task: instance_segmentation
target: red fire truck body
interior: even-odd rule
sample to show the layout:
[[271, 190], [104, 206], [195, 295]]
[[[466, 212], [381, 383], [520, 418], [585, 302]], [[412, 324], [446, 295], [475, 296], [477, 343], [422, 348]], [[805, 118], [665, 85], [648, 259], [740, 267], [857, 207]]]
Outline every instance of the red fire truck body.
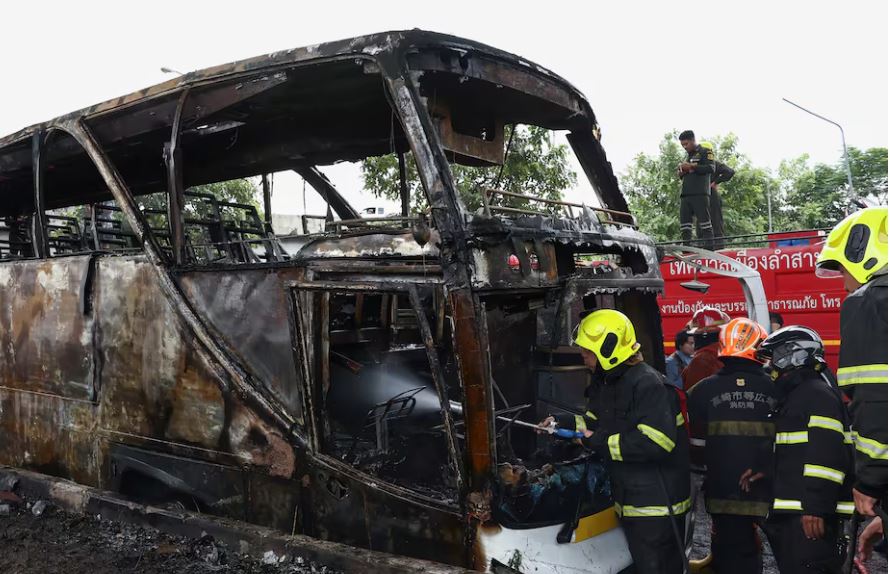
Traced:
[[[760, 272], [770, 311], [781, 314], [785, 325], [804, 325], [817, 331], [825, 344], [827, 362], [836, 371], [840, 341], [839, 332], [839, 316], [841, 303], [846, 294], [841, 279], [822, 279], [815, 276], [815, 262], [824, 241], [824, 231], [770, 233], [768, 247], [727, 249], [719, 252]], [[737, 279], [705, 271], [698, 271], [697, 279], [711, 286], [705, 295], [682, 287], [681, 283], [695, 279], [695, 270], [687, 264], [667, 257], [660, 264], [665, 283], [665, 293], [659, 298], [666, 354], [674, 351], [674, 335], [683, 328], [696, 310], [703, 306], [713, 306], [723, 310], [733, 317], [746, 316], [747, 312], [743, 293]], [[711, 261], [707, 265], [721, 265]]]

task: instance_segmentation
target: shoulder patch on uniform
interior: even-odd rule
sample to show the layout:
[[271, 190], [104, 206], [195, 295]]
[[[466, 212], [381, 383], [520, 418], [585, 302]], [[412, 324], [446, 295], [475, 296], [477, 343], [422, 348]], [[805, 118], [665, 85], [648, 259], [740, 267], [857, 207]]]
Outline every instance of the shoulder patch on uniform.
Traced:
[[741, 378], [737, 378], [739, 379], [736, 379], [736, 386], [743, 387], [747, 384], [746, 383], [745, 379]]

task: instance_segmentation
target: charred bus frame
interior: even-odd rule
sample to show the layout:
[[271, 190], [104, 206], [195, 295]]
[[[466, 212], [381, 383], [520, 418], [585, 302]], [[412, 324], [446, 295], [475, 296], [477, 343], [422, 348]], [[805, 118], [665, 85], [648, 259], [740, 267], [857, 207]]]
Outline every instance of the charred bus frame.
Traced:
[[[492, 565], [480, 533], [491, 518], [499, 435], [496, 403], [531, 404], [540, 399], [538, 372], [553, 378], [576, 371], [568, 348], [571, 326], [586, 307], [620, 306], [635, 320], [646, 357], [657, 366], [663, 359], [656, 293], [663, 287], [655, 245], [637, 230], [599, 141], [599, 126], [584, 96], [555, 74], [516, 56], [463, 39], [415, 30], [374, 35], [281, 52], [204, 70], [34, 126], [0, 139], [0, 188], [8, 238], [0, 243], [0, 289], [4, 356], [0, 371], [0, 463], [37, 470], [129, 494], [153, 492], [206, 510], [357, 545], [484, 569]], [[454, 495], [433, 496], [371, 475], [324, 451], [330, 433], [324, 404], [331, 385], [332, 299], [344, 293], [347, 310], [360, 305], [357, 294], [374, 294], [375, 311], [395, 342], [399, 316], [411, 327], [411, 348], [426, 356]], [[484, 189], [484, 209], [470, 214], [459, 198], [449, 165], [496, 165], [504, 160], [503, 126], [521, 122], [564, 131], [592, 187], [591, 206]], [[400, 217], [363, 220], [316, 166], [390, 152], [398, 156], [402, 198]], [[328, 203], [327, 232], [297, 238], [298, 249], [289, 255], [270, 228], [269, 172], [296, 170]], [[237, 240], [220, 217], [200, 218], [189, 212], [190, 186], [246, 176], [262, 176], [265, 208], [260, 227], [239, 223]], [[93, 236], [73, 240], [51, 210], [80, 204], [92, 206], [84, 222]], [[427, 213], [409, 213], [406, 155], [412, 155], [428, 204]], [[200, 222], [222, 256], [200, 258], [188, 233]], [[351, 346], [362, 340], [361, 312], [339, 310], [354, 334], [335, 335]], [[167, 209], [140, 206], [139, 196], [161, 191]], [[101, 235], [129, 238], [124, 251], [102, 247]], [[518, 373], [515, 388], [494, 384], [510, 372]], [[122, 217], [109, 223], [97, 213], [117, 209]]]

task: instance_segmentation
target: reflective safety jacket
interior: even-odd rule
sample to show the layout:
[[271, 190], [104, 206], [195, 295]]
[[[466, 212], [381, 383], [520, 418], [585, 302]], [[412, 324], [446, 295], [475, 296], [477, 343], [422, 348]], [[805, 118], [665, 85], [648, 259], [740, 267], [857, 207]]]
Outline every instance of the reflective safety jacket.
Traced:
[[612, 491], [618, 515], [630, 518], [681, 515], [690, 509], [690, 483], [687, 434], [676, 391], [665, 383], [663, 376], [644, 362], [631, 366], [621, 365], [603, 374], [598, 372], [588, 390], [588, 409], [585, 415], [576, 417], [576, 426], [596, 424], [596, 437], [602, 437], [602, 443], [587, 445], [599, 449], [610, 473]]
[[872, 279], [844, 300], [841, 310], [841, 344], [837, 377], [840, 388], [851, 399], [850, 408], [855, 445], [856, 489], [875, 498], [887, 500], [888, 430], [888, 398], [887, 393], [888, 367], [887, 276], [885, 271]]
[[827, 516], [834, 514], [851, 515], [854, 508], [852, 497], [853, 463], [852, 443], [848, 415], [839, 391], [831, 386], [822, 376], [811, 370], [799, 370], [776, 381], [783, 398], [773, 416], [776, 427], [774, 497], [772, 512]]
[[[741, 358], [725, 357], [723, 368], [716, 374], [701, 381], [690, 389], [688, 401], [693, 461], [702, 462], [707, 466], [705, 485], [706, 506], [709, 513], [764, 517], [768, 514], [773, 499], [771, 475], [775, 424], [770, 415], [778, 403], [776, 387], [766, 375], [758, 362]], [[747, 469], [767, 473], [766, 477], [752, 483], [751, 492], [742, 492], [738, 480]]]

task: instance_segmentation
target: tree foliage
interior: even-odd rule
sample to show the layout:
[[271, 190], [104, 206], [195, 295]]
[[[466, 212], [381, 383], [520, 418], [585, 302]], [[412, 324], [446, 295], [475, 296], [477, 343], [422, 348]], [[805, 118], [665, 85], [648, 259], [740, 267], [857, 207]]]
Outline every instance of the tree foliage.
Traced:
[[862, 200], [876, 204], [886, 204], [888, 184], [887, 175], [888, 157], [886, 148], [871, 148], [863, 151], [853, 147], [848, 149], [853, 183], [853, 191], [848, 198], [847, 188], [848, 184], [846, 168], [842, 157], [835, 165], [817, 164], [810, 168], [806, 154], [791, 160], [785, 160], [780, 164], [778, 174], [782, 222], [793, 228], [823, 228], [832, 226], [843, 217], [851, 199]]
[[243, 178], [238, 179], [195, 186], [188, 190], [192, 192], [211, 194], [219, 200], [251, 205], [258, 208], [260, 207], [258, 200], [259, 190], [257, 184], [251, 179]]
[[[766, 168], [755, 166], [747, 156], [740, 151], [738, 138], [732, 133], [704, 140], [714, 144], [716, 158], [736, 170], [733, 179], [720, 185], [727, 235], [758, 233], [768, 230], [767, 192], [772, 200], [773, 230], [787, 230], [830, 227], [843, 217], [850, 204], [846, 191], [847, 179], [842, 157], [835, 165], [817, 164], [812, 166], [807, 155], [781, 162], [775, 174]], [[662, 241], [676, 240], [679, 236], [679, 204], [680, 182], [676, 175], [676, 167], [687, 156], [678, 143], [676, 131], [664, 135], [656, 155], [638, 154], [621, 178], [623, 190], [642, 230]], [[854, 189], [853, 198], [884, 205], [887, 200], [887, 148], [872, 148], [864, 151], [849, 147]]]
[[[475, 167], [451, 164], [452, 175], [459, 194], [468, 210], [473, 211], [482, 206], [482, 191], [496, 186], [499, 190], [538, 196], [551, 199], [561, 199], [564, 191], [576, 184], [577, 177], [568, 164], [569, 148], [564, 144], [554, 144], [551, 130], [533, 126], [518, 126], [515, 130], [499, 180], [500, 166], [488, 167]], [[395, 201], [400, 199], [398, 160], [394, 154], [365, 159], [361, 167], [364, 187], [376, 196]], [[420, 211], [426, 206], [427, 200], [419, 178], [413, 156], [406, 156], [407, 180], [412, 212]], [[513, 207], [525, 207], [525, 202], [509, 202]], [[510, 139], [509, 131], [514, 128], [509, 128], [505, 138]]]

